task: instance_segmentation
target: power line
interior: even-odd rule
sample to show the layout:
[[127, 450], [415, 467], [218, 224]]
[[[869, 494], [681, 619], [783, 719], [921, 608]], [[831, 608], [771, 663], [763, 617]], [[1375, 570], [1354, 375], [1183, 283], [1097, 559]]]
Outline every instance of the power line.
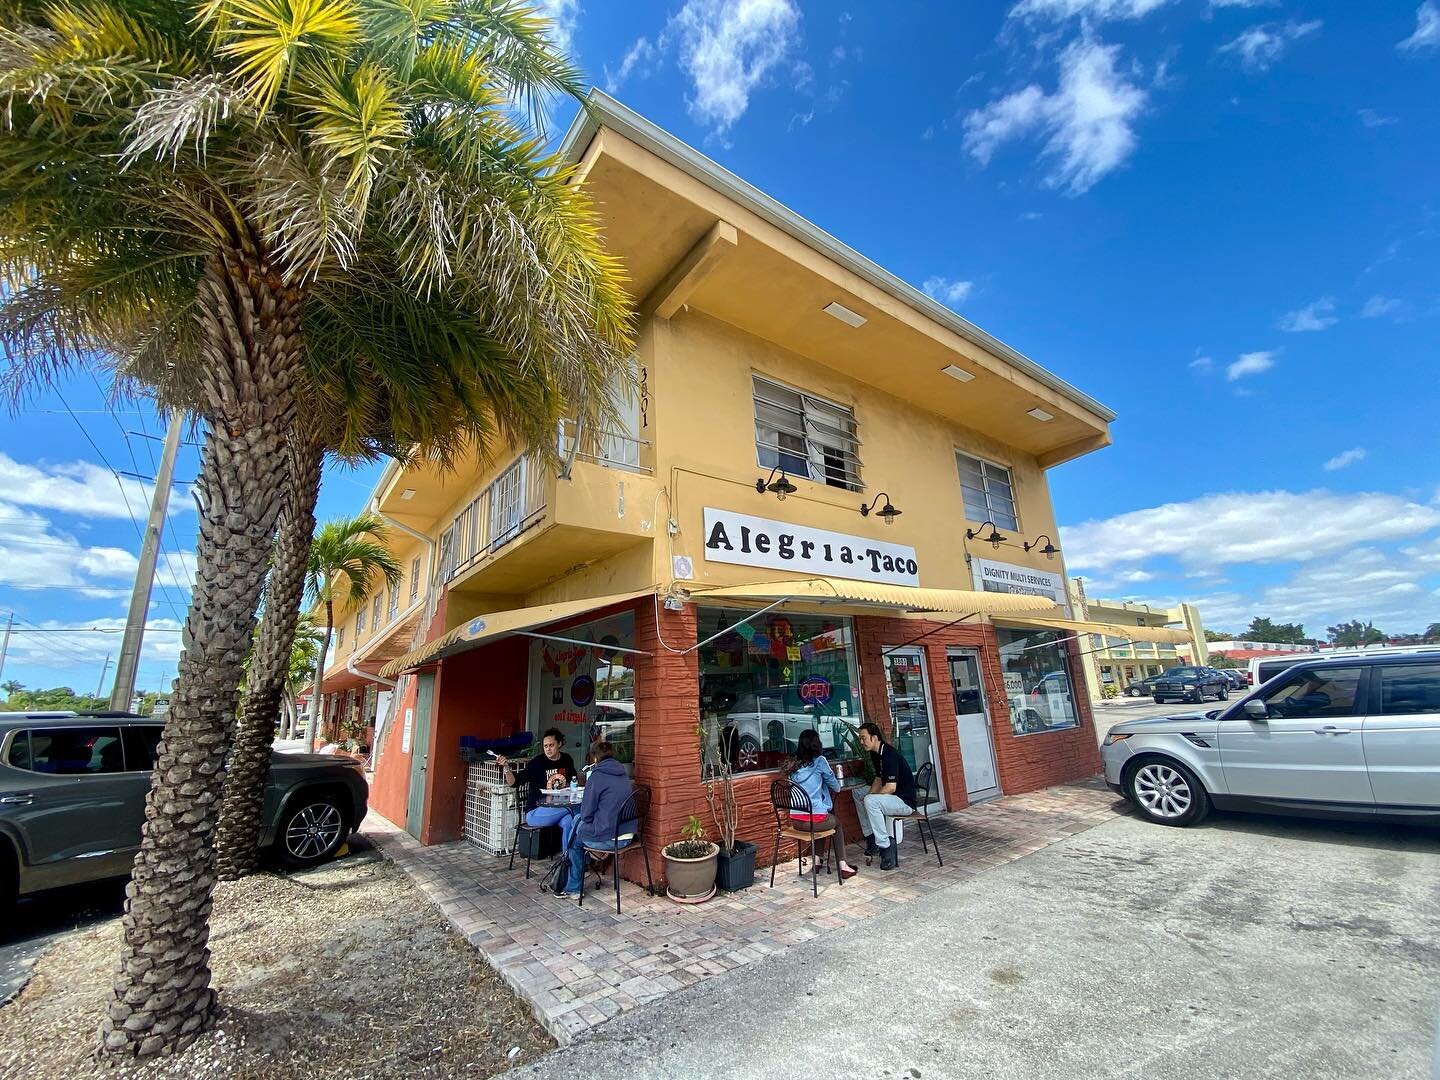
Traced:
[[[162, 542], [159, 546], [162, 564], [179, 594], [183, 595], [188, 591], [180, 583]], [[158, 471], [158, 465], [144, 416], [140, 415], [139, 424], [146, 440], [144, 444], [153, 471]], [[162, 534], [168, 530], [172, 542], [176, 548], [175, 554], [178, 558], [183, 552], [176, 538], [168, 511], [162, 522]], [[172, 611], [182, 623], [184, 618], [173, 603], [170, 603]], [[162, 582], [162, 591], [168, 599], [169, 595]]]
[[[88, 664], [93, 663], [94, 655], [84, 650], [83, 646], [64, 638], [50, 639], [47, 649], [59, 651], [59, 657]], [[32, 629], [43, 629], [32, 621], [16, 615], [16, 622]]]
[[37, 583], [15, 583], [0, 581], [0, 588], [7, 588], [21, 590], [49, 590], [95, 592], [111, 592], [123, 595], [126, 591], [123, 587], [117, 586]]
[[[64, 627], [56, 628], [34, 627], [18, 627], [13, 630], [14, 633], [122, 633], [131, 627], [125, 626], [119, 627]], [[147, 626], [141, 627], [148, 633], [182, 633], [184, 628], [173, 628]]]

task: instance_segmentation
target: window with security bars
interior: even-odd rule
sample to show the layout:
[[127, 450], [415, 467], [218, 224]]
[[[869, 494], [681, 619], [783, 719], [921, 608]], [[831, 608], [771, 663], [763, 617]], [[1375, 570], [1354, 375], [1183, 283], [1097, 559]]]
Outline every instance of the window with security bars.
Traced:
[[755, 376], [753, 382], [757, 449], [759, 464], [766, 471], [779, 467], [791, 476], [805, 477], [824, 484], [853, 491], [861, 491], [859, 448], [856, 421], [852, 410]]
[[367, 621], [367, 608], [362, 605], [357, 613], [355, 621], [355, 630], [357, 638], [366, 631]]
[[373, 602], [371, 620], [373, 629], [377, 631], [381, 628], [382, 597], [377, 594]]
[[409, 597], [409, 602], [413, 603], [418, 599], [420, 586], [421, 558], [418, 556], [413, 559], [411, 566]]
[[393, 587], [388, 590], [387, 616], [387, 621], [392, 621], [397, 617], [399, 609], [399, 595], [398, 588]]
[[1010, 470], [982, 459], [957, 452], [956, 456], [967, 519], [976, 522], [992, 521], [997, 528], [1019, 531]]
[[517, 535], [524, 517], [524, 470], [525, 460], [521, 458], [499, 475], [492, 485], [490, 508], [490, 548], [494, 549]]

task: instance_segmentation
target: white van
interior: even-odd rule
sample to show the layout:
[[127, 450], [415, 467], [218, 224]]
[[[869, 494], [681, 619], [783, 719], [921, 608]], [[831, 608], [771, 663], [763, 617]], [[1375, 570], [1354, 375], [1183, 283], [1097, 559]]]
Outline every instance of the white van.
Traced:
[[1249, 673], [1252, 687], [1258, 687], [1297, 664], [1317, 659], [1332, 659], [1433, 653], [1440, 657], [1440, 644], [1400, 646], [1376, 645], [1366, 647], [1323, 649], [1302, 653], [1278, 654], [1272, 657], [1256, 657], [1249, 660]]

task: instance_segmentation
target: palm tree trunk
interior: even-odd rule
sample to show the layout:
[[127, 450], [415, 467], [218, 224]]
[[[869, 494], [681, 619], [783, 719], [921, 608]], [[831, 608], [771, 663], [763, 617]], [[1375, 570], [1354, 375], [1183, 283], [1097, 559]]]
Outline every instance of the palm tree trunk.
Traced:
[[319, 657], [317, 661], [312, 693], [311, 717], [307, 727], [307, 736], [306, 753], [313, 753], [315, 749], [316, 731], [322, 720], [324, 703], [321, 691], [326, 663], [333, 630], [333, 602], [328, 598], [324, 601], [326, 616], [325, 630]]
[[234, 880], [253, 872], [259, 860], [265, 790], [268, 779], [275, 720], [283, 697], [315, 526], [314, 510], [319, 493], [324, 454], [323, 444], [299, 432], [292, 434], [288, 447], [289, 471], [285, 508], [277, 531], [267, 589], [267, 599], [248, 674], [246, 692], [237, 723], [225, 779], [219, 824], [215, 843], [219, 880]]
[[197, 493], [199, 528], [197, 567], [176, 684], [147, 798], [142, 842], [127, 889], [122, 951], [109, 1005], [99, 1032], [105, 1050], [146, 1055], [184, 1048], [213, 1021], [215, 994], [210, 985], [208, 934], [214, 875], [213, 837], [221, 790], [221, 765], [234, 713], [284, 486], [286, 436], [294, 422], [294, 380], [302, 364], [298, 294], [290, 293], [250, 245], [210, 259], [201, 284], [200, 324], [204, 335], [203, 381], [207, 429]]

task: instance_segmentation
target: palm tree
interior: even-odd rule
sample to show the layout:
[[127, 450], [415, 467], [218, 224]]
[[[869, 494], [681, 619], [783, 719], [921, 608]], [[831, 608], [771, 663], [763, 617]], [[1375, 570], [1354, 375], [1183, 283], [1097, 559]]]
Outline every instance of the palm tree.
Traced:
[[382, 583], [390, 589], [398, 588], [402, 578], [402, 567], [385, 545], [389, 529], [379, 517], [367, 512], [354, 517], [337, 519], [326, 523], [315, 536], [310, 549], [306, 594], [312, 601], [324, 605], [325, 622], [319, 657], [315, 665], [312, 716], [307, 732], [307, 750], [313, 751], [317, 724], [322, 715], [324, 666], [333, 632], [336, 599], [357, 609], [368, 601], [374, 588]]
[[24, 684], [16, 680], [7, 680], [2, 684], [0, 684], [0, 688], [6, 692], [7, 698], [12, 696], [20, 691], [24, 688]]
[[293, 738], [298, 710], [296, 702], [299, 694], [313, 677], [316, 666], [320, 659], [324, 632], [317, 626], [311, 613], [305, 612], [299, 616], [293, 638], [291, 654], [285, 679], [282, 717], [287, 738]]
[[0, 16], [0, 335], [13, 394], [103, 357], [123, 382], [196, 414], [205, 432], [200, 478], [197, 570], [177, 682], [147, 803], [145, 835], [128, 890], [122, 959], [101, 1036], [108, 1049], [148, 1054], [186, 1046], [213, 1018], [207, 933], [221, 767], [278, 517], [287, 492], [287, 442], [300, 430], [338, 431], [341, 451], [357, 452], [366, 425], [340, 420], [361, 415], [402, 440], [431, 402], [408, 389], [439, 384], [416, 373], [441, 368], [457, 392], [484, 414], [491, 384], [508, 387], [515, 372], [540, 372], [550, 395], [584, 413], [602, 409], [604, 382], [629, 353], [630, 317], [619, 266], [602, 251], [593, 210], [562, 167], [542, 155], [517, 109], [543, 93], [576, 91], [577, 73], [546, 47], [543, 24], [513, 0], [308, 0], [14, 0]]

